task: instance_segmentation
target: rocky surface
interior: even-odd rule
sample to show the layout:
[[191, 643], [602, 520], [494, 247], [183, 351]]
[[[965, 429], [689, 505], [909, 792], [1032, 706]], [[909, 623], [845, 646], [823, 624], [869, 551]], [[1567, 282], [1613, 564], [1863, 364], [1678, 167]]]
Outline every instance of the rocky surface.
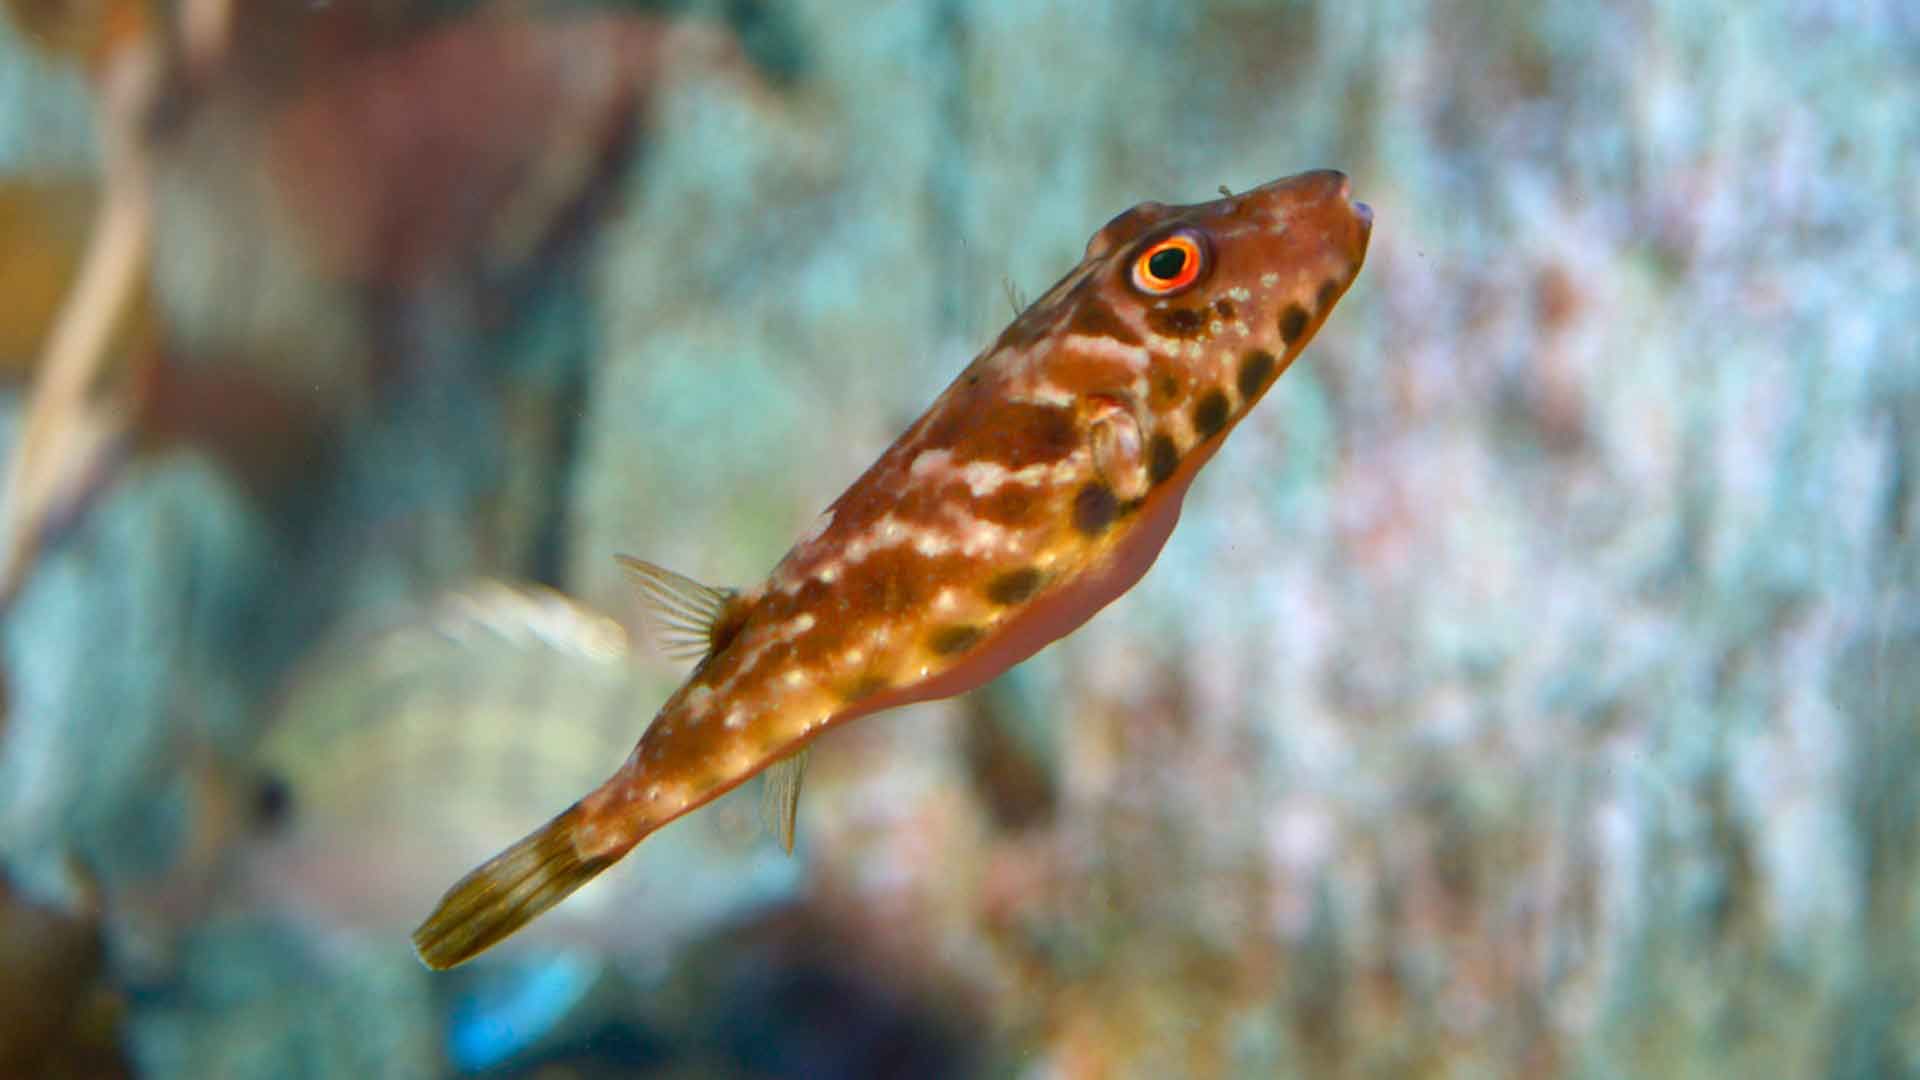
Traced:
[[[410, 389], [354, 418], [321, 459], [263, 495], [194, 451], [135, 459], [40, 568], [4, 626], [9, 711], [0, 743], [0, 853], [44, 897], [76, 857], [102, 882], [136, 1061], [159, 1074], [486, 1067], [844, 1073], [899, 1067], [1045, 1075], [1899, 1075], [1920, 1071], [1920, 786], [1920, 492], [1920, 264], [1920, 21], [1898, 4], [1596, 5], [1455, 0], [1387, 15], [1311, 2], [881, 4], [689, 5], [726, 19], [762, 76], [693, 67], [652, 107], [609, 213], [544, 286], [489, 311], [430, 298], [401, 338], [442, 358]], [[720, 584], [755, 578], [1010, 317], [1008, 294], [1043, 291], [1109, 216], [1140, 200], [1193, 201], [1316, 165], [1344, 168], [1378, 220], [1366, 271], [1313, 346], [1198, 481], [1170, 547], [1144, 583], [1085, 628], [983, 693], [854, 725], [815, 752], [792, 871], [770, 877], [723, 835], [688, 840], [683, 871], [712, 904], [676, 907], [673, 955], [622, 958], [647, 927], [645, 892], [582, 954], [529, 948], [479, 972], [427, 979], [386, 917], [241, 887], [261, 851], [255, 783], [275, 724], [343, 732], [334, 748], [378, 747], [401, 715], [447, 747], [430, 782], [540, 818], [578, 792], [517, 786], [511, 747], [617, 745], [621, 716], [583, 721], [538, 661], [494, 690], [431, 665], [400, 672], [333, 659], [474, 575], [549, 581], [627, 621], [633, 605], [611, 555], [628, 551]], [[25, 78], [0, 40], [0, 164], [74, 152], [25, 113], [58, 75]], [[330, 817], [307, 871], [349, 876], [366, 809], [328, 772]], [[673, 673], [643, 658], [624, 710], [635, 735]], [[365, 750], [367, 801], [428, 779]], [[461, 840], [485, 851], [519, 834], [494, 820]]]

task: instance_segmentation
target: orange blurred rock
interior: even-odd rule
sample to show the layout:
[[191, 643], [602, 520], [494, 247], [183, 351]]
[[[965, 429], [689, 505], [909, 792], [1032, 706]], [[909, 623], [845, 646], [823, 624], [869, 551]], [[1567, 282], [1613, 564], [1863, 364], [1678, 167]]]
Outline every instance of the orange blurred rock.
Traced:
[[30, 904], [0, 878], [0, 1077], [46, 1076], [117, 1077], [131, 1074], [118, 1049], [119, 1004], [103, 977], [103, 952], [96, 924], [85, 918], [66, 915]]
[[152, 30], [153, 18], [152, 0], [4, 0], [9, 18], [28, 43], [52, 57], [79, 62], [96, 73], [108, 58], [130, 43], [142, 39]]
[[97, 201], [97, 185], [89, 178], [60, 178], [0, 177], [0, 280], [7, 284], [0, 292], [0, 376], [11, 381], [23, 378], [38, 360], [54, 320], [74, 279], [86, 243], [90, 219]]
[[718, 37], [653, 18], [594, 15], [544, 20], [472, 18], [405, 44], [359, 57], [333, 77], [319, 80], [268, 122], [265, 169], [325, 274], [370, 284], [405, 288], [455, 268], [492, 270], [533, 259], [598, 177], [627, 150], [635, 115], [653, 90], [671, 51], [714, 47]]

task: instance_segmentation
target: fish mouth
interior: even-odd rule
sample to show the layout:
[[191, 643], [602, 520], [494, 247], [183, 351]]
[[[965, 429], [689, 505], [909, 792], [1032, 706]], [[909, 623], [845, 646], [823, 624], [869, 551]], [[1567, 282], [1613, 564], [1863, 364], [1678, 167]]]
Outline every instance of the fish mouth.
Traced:
[[1302, 174], [1294, 180], [1316, 189], [1317, 196], [1330, 206], [1344, 208], [1350, 229], [1345, 245], [1357, 265], [1363, 259], [1369, 245], [1373, 223], [1373, 210], [1368, 204], [1353, 200], [1351, 180], [1345, 173], [1338, 170], [1326, 169]]
[[1345, 207], [1351, 223], [1353, 237], [1350, 243], [1356, 263], [1364, 257], [1370, 242], [1374, 217], [1372, 208], [1366, 203], [1353, 200], [1351, 196], [1351, 182], [1345, 174], [1335, 170], [1325, 170], [1329, 177], [1329, 181], [1335, 185], [1330, 200]]
[[1358, 258], [1363, 259], [1369, 246], [1373, 224], [1373, 212], [1370, 206], [1363, 202], [1350, 202], [1350, 208], [1357, 235]]
[[1334, 201], [1345, 205], [1356, 223], [1363, 248], [1370, 234], [1373, 223], [1373, 211], [1369, 205], [1352, 199], [1352, 187], [1350, 179], [1345, 173], [1338, 170], [1321, 170], [1304, 175], [1331, 186], [1329, 201]]

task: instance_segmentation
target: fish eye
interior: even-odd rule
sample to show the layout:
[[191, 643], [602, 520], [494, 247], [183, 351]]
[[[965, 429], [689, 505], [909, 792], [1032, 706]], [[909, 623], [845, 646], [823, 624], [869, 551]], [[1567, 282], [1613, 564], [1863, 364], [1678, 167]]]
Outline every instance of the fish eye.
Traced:
[[1144, 248], [1134, 261], [1131, 276], [1132, 285], [1142, 293], [1153, 296], [1168, 296], [1184, 290], [1198, 281], [1205, 267], [1206, 253], [1199, 234], [1192, 230], [1180, 230], [1164, 237]]

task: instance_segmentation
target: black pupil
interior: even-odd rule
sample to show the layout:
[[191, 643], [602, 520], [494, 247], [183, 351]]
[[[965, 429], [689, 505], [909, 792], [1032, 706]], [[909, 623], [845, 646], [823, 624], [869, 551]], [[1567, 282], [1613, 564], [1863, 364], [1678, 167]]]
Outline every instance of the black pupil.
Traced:
[[1163, 281], [1175, 279], [1184, 270], [1188, 255], [1182, 248], [1170, 247], [1153, 253], [1148, 260], [1148, 270], [1153, 277]]

